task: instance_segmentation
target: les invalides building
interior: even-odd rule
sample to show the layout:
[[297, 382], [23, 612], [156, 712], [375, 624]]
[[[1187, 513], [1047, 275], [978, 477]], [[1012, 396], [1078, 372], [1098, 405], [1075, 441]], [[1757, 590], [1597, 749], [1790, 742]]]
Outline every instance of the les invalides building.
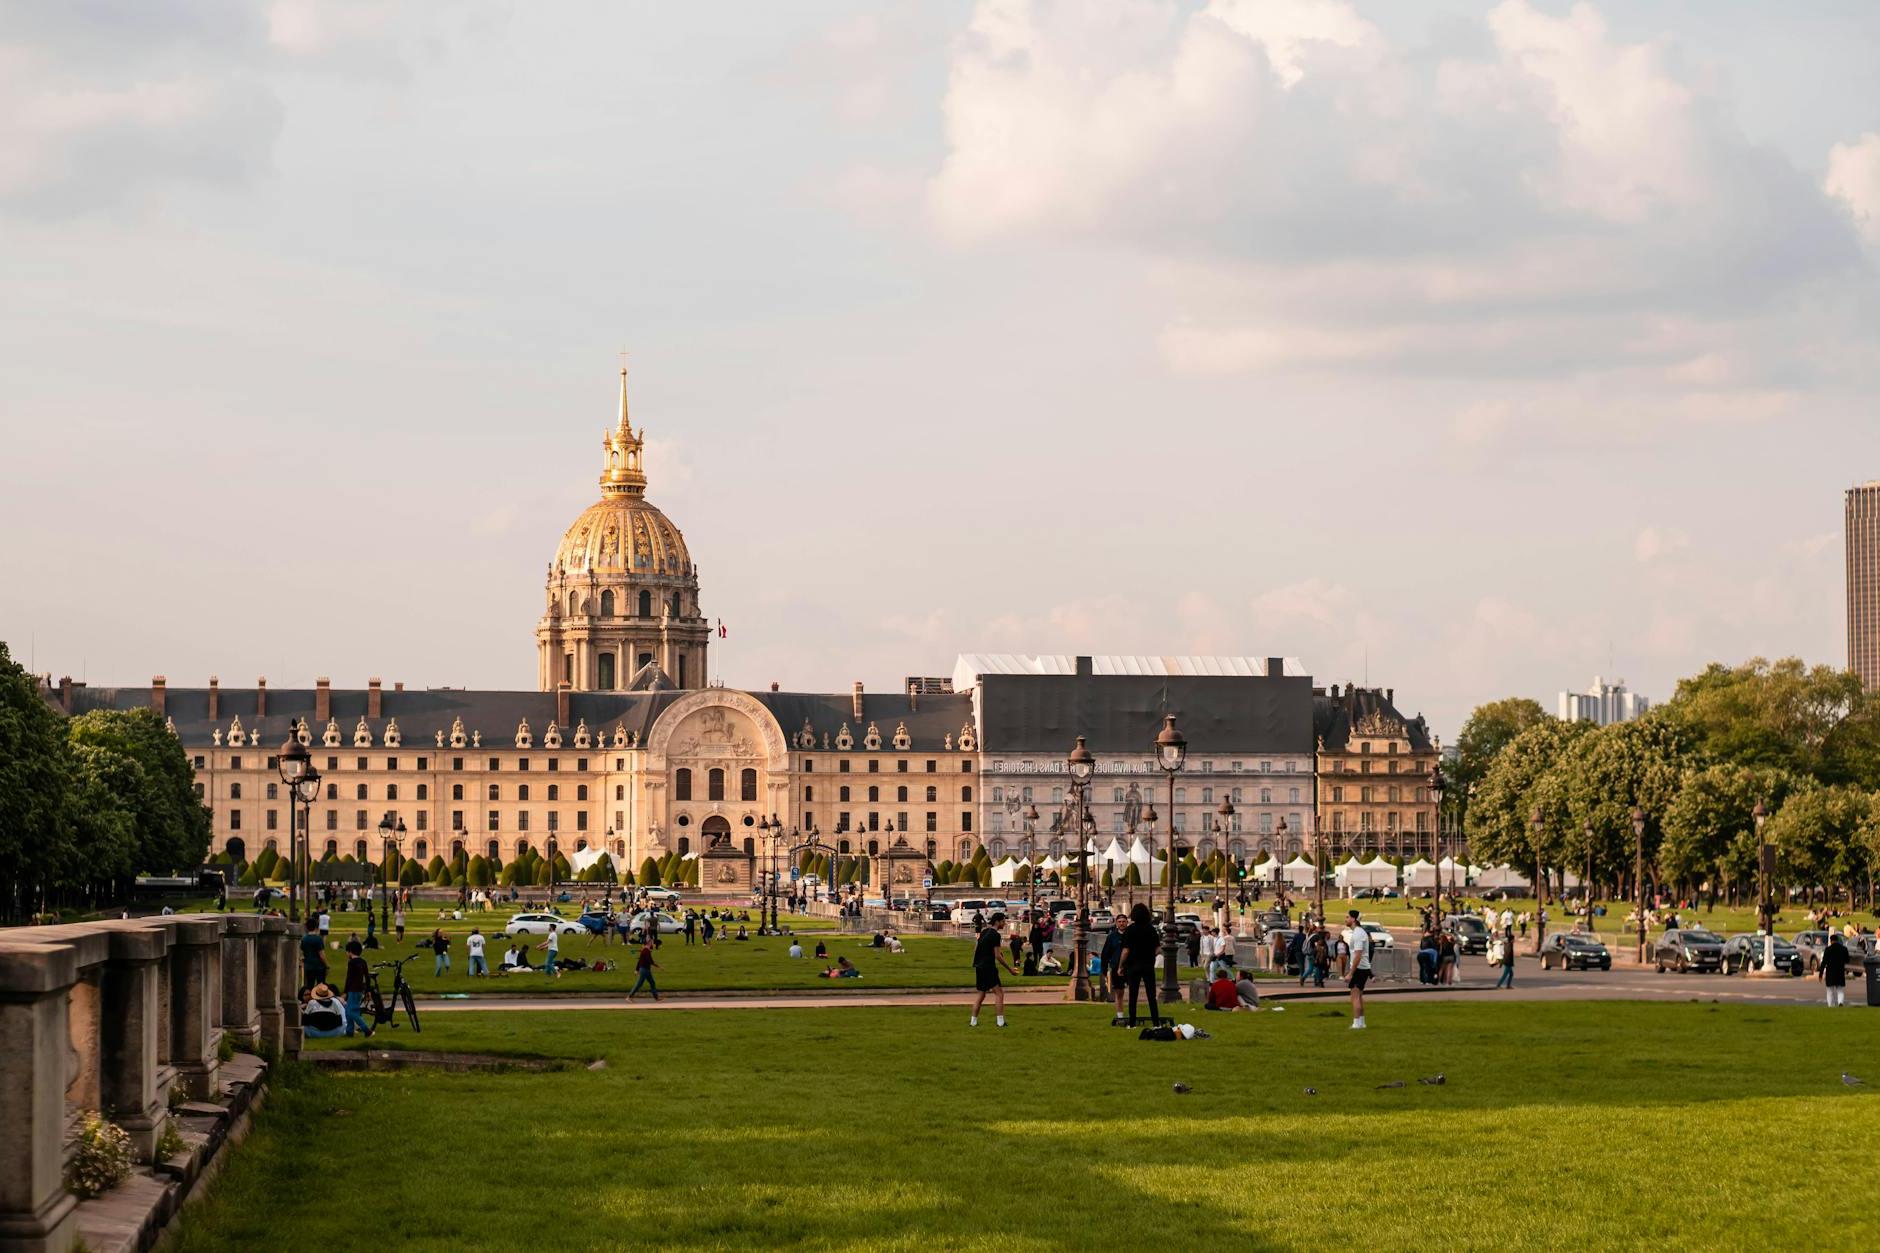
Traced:
[[[1248, 859], [1310, 853], [1320, 832], [1326, 852], [1435, 853], [1434, 807], [1420, 784], [1437, 751], [1421, 717], [1404, 718], [1384, 689], [1319, 689], [1294, 658], [963, 655], [950, 678], [911, 678], [896, 692], [737, 691], [710, 684], [711, 620], [703, 613], [699, 574], [680, 528], [648, 499], [643, 434], [630, 424], [623, 370], [618, 420], [604, 436], [599, 498], [569, 524], [549, 565], [537, 635], [537, 691], [417, 690], [371, 678], [364, 688], [239, 686], [172, 687], [159, 675], [146, 687], [90, 688], [69, 678], [44, 684], [47, 699], [69, 712], [153, 707], [182, 740], [213, 818], [212, 850], [251, 859], [267, 848], [288, 852], [289, 810], [275, 755], [290, 732], [308, 744], [323, 780], [307, 817], [311, 854], [379, 861], [381, 820], [404, 823], [406, 856], [562, 854], [579, 870], [606, 853], [621, 872], [672, 852], [704, 855], [701, 888], [739, 891], [813, 833], [835, 852], [876, 856], [871, 891], [918, 893], [924, 861], [968, 860], [985, 840], [992, 856], [1073, 852], [1058, 818], [1066, 798], [1063, 756], [1079, 733], [1100, 760], [1089, 798], [1096, 850], [1174, 836], [1179, 849]], [[1164, 714], [1178, 714], [1192, 744], [1188, 770], [1169, 791], [1146, 763]], [[1145, 799], [1170, 811], [1144, 830]]]

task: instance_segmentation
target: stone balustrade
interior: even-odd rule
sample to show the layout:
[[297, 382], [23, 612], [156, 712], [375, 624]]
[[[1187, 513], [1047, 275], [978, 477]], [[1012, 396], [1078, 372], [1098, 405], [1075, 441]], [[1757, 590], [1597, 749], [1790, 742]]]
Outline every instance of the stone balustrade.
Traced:
[[208, 913], [0, 931], [0, 1252], [69, 1250], [77, 1238], [74, 1200], [63, 1185], [68, 1133], [81, 1110], [96, 1109], [128, 1132], [139, 1160], [149, 1162], [166, 1121], [173, 1087], [197, 1101], [216, 1096], [223, 1034], [247, 1048], [282, 1056], [298, 1056], [301, 1038], [298, 1022], [299, 953], [284, 918]]

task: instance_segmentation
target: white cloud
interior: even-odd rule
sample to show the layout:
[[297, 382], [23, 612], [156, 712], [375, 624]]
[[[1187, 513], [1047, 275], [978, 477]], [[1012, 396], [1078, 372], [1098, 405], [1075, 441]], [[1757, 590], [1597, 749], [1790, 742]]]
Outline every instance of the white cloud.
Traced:
[[1688, 535], [1681, 530], [1653, 527], [1646, 527], [1639, 532], [1635, 539], [1633, 547], [1635, 558], [1640, 564], [1648, 564], [1687, 548], [1690, 542]]
[[1880, 247], [1880, 131], [1865, 133], [1853, 142], [1834, 145], [1830, 152], [1823, 190], [1843, 203], [1869, 242]]
[[1451, 419], [1451, 437], [1459, 444], [1470, 447], [1478, 447], [1492, 443], [1506, 431], [1511, 414], [1511, 407], [1504, 401], [1483, 401], [1469, 405]]

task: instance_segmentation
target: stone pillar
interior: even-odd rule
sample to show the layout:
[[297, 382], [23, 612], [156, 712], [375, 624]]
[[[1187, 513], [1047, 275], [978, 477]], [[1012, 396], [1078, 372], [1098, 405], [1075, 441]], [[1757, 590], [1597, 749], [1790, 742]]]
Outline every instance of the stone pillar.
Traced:
[[221, 921], [215, 918], [179, 918], [171, 921], [172, 943], [170, 954], [170, 1060], [185, 1091], [195, 1100], [205, 1100], [215, 1095], [219, 1063], [221, 978]]
[[282, 1033], [282, 1053], [284, 1058], [297, 1059], [301, 1053], [304, 1037], [301, 1025], [299, 991], [302, 978], [300, 938], [290, 921], [279, 940], [280, 965], [279, 1004], [283, 1016]]
[[69, 1043], [66, 996], [77, 979], [77, 953], [65, 946], [11, 943], [0, 946], [0, 1248], [38, 1253], [66, 1253], [77, 1239], [75, 1200], [64, 1187], [65, 1073]]
[[[255, 963], [255, 997], [261, 1050], [277, 1057], [284, 1049], [283, 1025], [285, 1020], [283, 1010], [284, 984], [293, 977], [288, 973], [288, 923], [285, 918], [269, 916], [259, 918], [260, 932], [254, 939]], [[290, 998], [295, 988], [288, 985], [284, 991]]]
[[221, 1026], [239, 1044], [250, 1050], [259, 1049], [260, 1025], [257, 1002], [257, 982], [258, 952], [262, 919], [253, 915], [232, 914], [223, 919], [221, 1005]]
[[167, 1114], [167, 1094], [175, 1074], [160, 1062], [160, 1038], [167, 1032], [160, 987], [170, 937], [163, 928], [123, 926], [112, 931], [109, 959], [102, 972], [102, 1054], [101, 1089], [103, 1112], [131, 1136], [140, 1160], [150, 1161]]

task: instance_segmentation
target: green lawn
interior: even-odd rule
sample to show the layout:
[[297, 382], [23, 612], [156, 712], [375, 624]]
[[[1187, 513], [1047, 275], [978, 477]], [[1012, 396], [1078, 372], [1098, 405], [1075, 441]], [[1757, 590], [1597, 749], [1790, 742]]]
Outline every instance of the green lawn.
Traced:
[[[1361, 1034], [1330, 1004], [1255, 1015], [1199, 1015], [1214, 1040], [1154, 1045], [1102, 1025], [1103, 1011], [1065, 1006], [1017, 1009], [1009, 1029], [968, 1029], [960, 1008], [433, 1014], [424, 1047], [606, 1059], [601, 1071], [285, 1075], [204, 1203], [183, 1212], [177, 1250], [263, 1249], [595, 1250], [637, 1247], [1082, 1250], [1091, 1248], [1672, 1249], [1860, 1248], [1880, 1243], [1880, 1214], [1867, 1202], [1856, 1157], [1880, 1130], [1880, 1071], [1871, 1016], [1855, 1011], [1631, 1003], [1376, 1004]], [[1874, 1087], [1844, 1087], [1842, 1070], [1862, 1072]], [[1444, 1087], [1415, 1082], [1442, 1071]]]

